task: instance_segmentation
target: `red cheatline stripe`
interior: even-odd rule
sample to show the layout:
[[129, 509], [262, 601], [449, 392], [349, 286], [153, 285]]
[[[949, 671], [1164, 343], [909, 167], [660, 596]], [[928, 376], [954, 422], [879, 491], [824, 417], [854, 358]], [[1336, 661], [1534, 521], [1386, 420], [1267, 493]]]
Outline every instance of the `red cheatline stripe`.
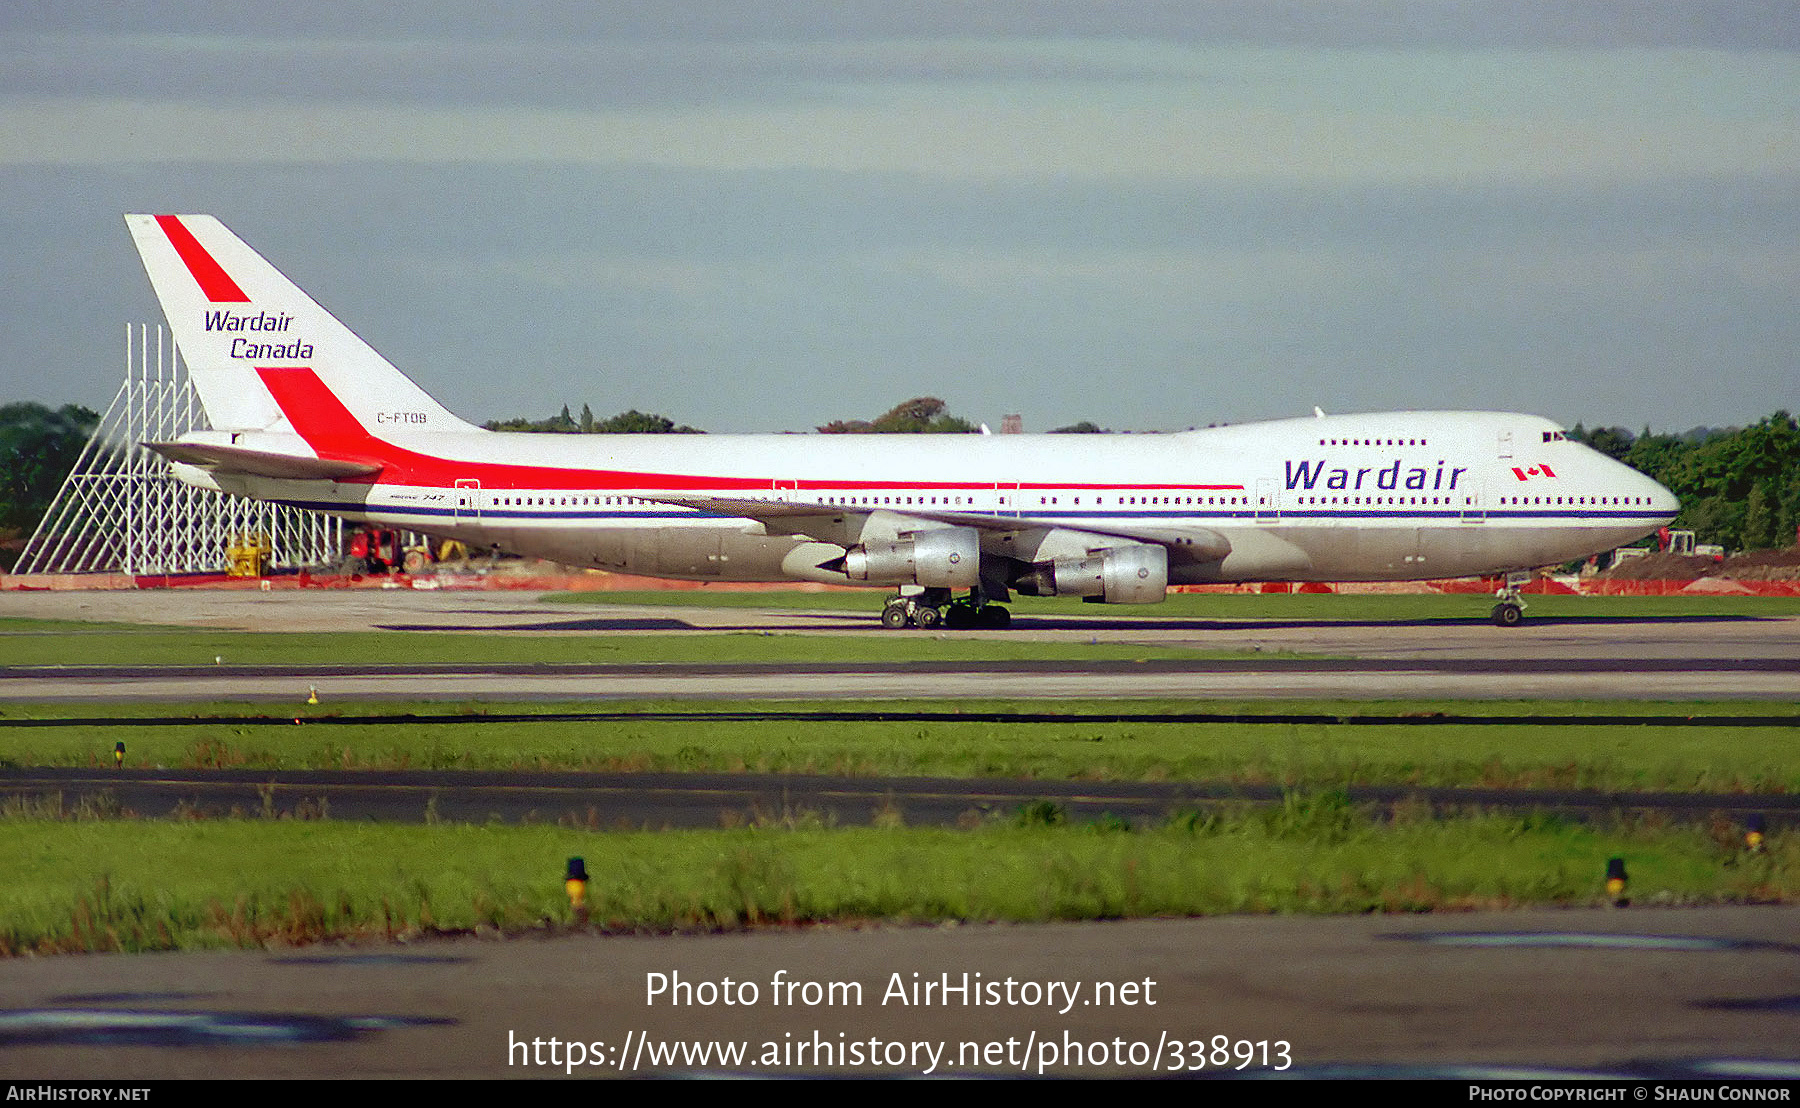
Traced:
[[157, 215], [155, 219], [209, 300], [214, 303], [247, 303], [250, 299], [175, 215]]

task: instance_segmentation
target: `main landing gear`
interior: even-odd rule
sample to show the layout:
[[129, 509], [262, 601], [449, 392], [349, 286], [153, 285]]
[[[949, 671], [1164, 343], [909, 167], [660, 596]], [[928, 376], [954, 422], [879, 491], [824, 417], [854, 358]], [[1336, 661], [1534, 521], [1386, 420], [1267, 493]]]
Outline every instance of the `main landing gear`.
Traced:
[[1003, 606], [985, 601], [979, 589], [973, 589], [967, 598], [953, 600], [951, 590], [942, 588], [928, 588], [918, 594], [896, 596], [887, 601], [881, 615], [883, 626], [893, 630], [910, 626], [927, 630], [942, 626], [948, 629], [1004, 629], [1010, 626], [1010, 612]]
[[1516, 627], [1522, 623], [1526, 605], [1522, 595], [1522, 587], [1531, 580], [1531, 574], [1523, 572], [1510, 572], [1505, 575], [1503, 586], [1495, 593], [1499, 601], [1491, 610], [1491, 619], [1495, 625], [1503, 627]]

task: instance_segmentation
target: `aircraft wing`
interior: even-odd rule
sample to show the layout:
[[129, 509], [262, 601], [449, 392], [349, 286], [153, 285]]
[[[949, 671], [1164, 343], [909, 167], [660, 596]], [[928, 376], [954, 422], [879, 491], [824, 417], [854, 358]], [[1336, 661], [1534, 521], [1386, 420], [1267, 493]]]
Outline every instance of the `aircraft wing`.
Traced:
[[143, 446], [171, 460], [203, 468], [215, 473], [236, 474], [279, 479], [308, 480], [334, 480], [363, 477], [379, 472], [383, 467], [378, 463], [326, 459], [244, 448], [219, 444], [184, 442], [155, 443], [145, 442]]
[[[684, 506], [719, 515], [748, 518], [763, 523], [772, 533], [805, 534], [831, 542], [830, 538], [807, 525], [809, 519], [824, 522], [868, 516], [880, 511], [950, 526], [971, 527], [981, 531], [1014, 533], [1024, 530], [1047, 530], [1062, 527], [1055, 522], [966, 512], [956, 512], [912, 506], [879, 508], [810, 504], [771, 499], [655, 495], [642, 498]], [[1231, 542], [1221, 533], [1205, 527], [1176, 527], [1123, 520], [1097, 527], [1090, 521], [1077, 528], [1062, 528], [1094, 535], [1098, 539], [1118, 539], [1155, 544], [1179, 550], [1189, 560], [1207, 561], [1222, 558], [1232, 550]]]
[[806, 517], [834, 517], [856, 513], [844, 506], [808, 504], [750, 498], [655, 495], [636, 494], [641, 499], [673, 504], [724, 516], [739, 516], [769, 523]]

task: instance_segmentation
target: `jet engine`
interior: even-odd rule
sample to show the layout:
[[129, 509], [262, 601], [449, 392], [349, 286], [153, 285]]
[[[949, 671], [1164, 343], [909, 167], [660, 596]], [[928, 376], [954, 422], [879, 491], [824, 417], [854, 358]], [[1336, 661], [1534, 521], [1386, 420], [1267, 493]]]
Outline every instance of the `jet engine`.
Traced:
[[842, 558], [843, 572], [851, 579], [876, 583], [901, 584], [910, 583], [939, 588], [974, 588], [979, 582], [980, 552], [978, 532], [974, 528], [948, 527], [914, 532], [895, 540], [851, 547]]
[[1095, 603], [1156, 603], [1164, 600], [1168, 582], [1167, 549], [1154, 545], [1132, 545], [1092, 551], [1086, 557], [1071, 557], [1035, 564], [1014, 587], [1023, 594], [1041, 596], [1078, 596]]

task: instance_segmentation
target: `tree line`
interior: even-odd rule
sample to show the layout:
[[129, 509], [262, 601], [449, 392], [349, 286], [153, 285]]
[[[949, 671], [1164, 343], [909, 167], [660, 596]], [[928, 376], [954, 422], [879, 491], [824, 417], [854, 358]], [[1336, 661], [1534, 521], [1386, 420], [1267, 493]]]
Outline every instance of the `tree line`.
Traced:
[[675, 424], [673, 420], [659, 414], [645, 413], [633, 409], [603, 420], [596, 420], [589, 406], [584, 403], [579, 419], [573, 417], [566, 403], [559, 414], [547, 419], [534, 421], [524, 417], [489, 421], [483, 424], [484, 429], [495, 431], [545, 433], [653, 434], [672, 433], [705, 433], [696, 428]]
[[38, 403], [22, 402], [0, 406], [0, 567], [10, 570], [23, 551], [24, 543], [52, 502], [99, 423], [99, 413], [78, 405], [66, 405], [54, 410]]
[[[1749, 427], [1723, 429], [1699, 428], [1680, 433], [1633, 432], [1621, 427], [1574, 428], [1569, 436], [1638, 469], [1672, 489], [1683, 505], [1673, 527], [1695, 531], [1698, 542], [1719, 544], [1733, 551], [1794, 546], [1800, 522], [1800, 427], [1787, 411], [1779, 411]], [[10, 569], [100, 421], [97, 412], [75, 404], [53, 409], [34, 402], [0, 405], [0, 565]], [[632, 410], [597, 420], [585, 403], [578, 418], [565, 405], [558, 415], [542, 420], [519, 418], [487, 422], [489, 430], [553, 433], [704, 433], [662, 415]], [[837, 420], [816, 428], [820, 433], [973, 433], [980, 425], [952, 414], [942, 399], [919, 396], [871, 420]], [[1052, 433], [1105, 433], [1099, 426], [1085, 420]]]
[[[949, 413], [947, 402], [935, 397], [918, 397], [902, 402], [874, 419], [837, 419], [814, 429], [821, 434], [912, 434], [979, 433], [979, 423]], [[604, 420], [596, 420], [588, 405], [584, 404], [579, 418], [573, 416], [566, 404], [557, 416], [537, 421], [522, 417], [483, 423], [487, 430], [541, 433], [705, 433], [698, 428], [676, 424], [666, 416], [632, 410]], [[1053, 429], [1052, 433], [1109, 433], [1089, 420]]]
[[1720, 544], [1730, 551], [1782, 548], [1796, 544], [1796, 528], [1800, 528], [1800, 425], [1783, 409], [1749, 427], [1725, 429], [1697, 428], [1683, 433], [1657, 434], [1647, 428], [1637, 436], [1622, 427], [1584, 428], [1578, 423], [1569, 436], [1649, 475], [1676, 493], [1683, 507], [1672, 528], [1695, 531], [1697, 542]]

